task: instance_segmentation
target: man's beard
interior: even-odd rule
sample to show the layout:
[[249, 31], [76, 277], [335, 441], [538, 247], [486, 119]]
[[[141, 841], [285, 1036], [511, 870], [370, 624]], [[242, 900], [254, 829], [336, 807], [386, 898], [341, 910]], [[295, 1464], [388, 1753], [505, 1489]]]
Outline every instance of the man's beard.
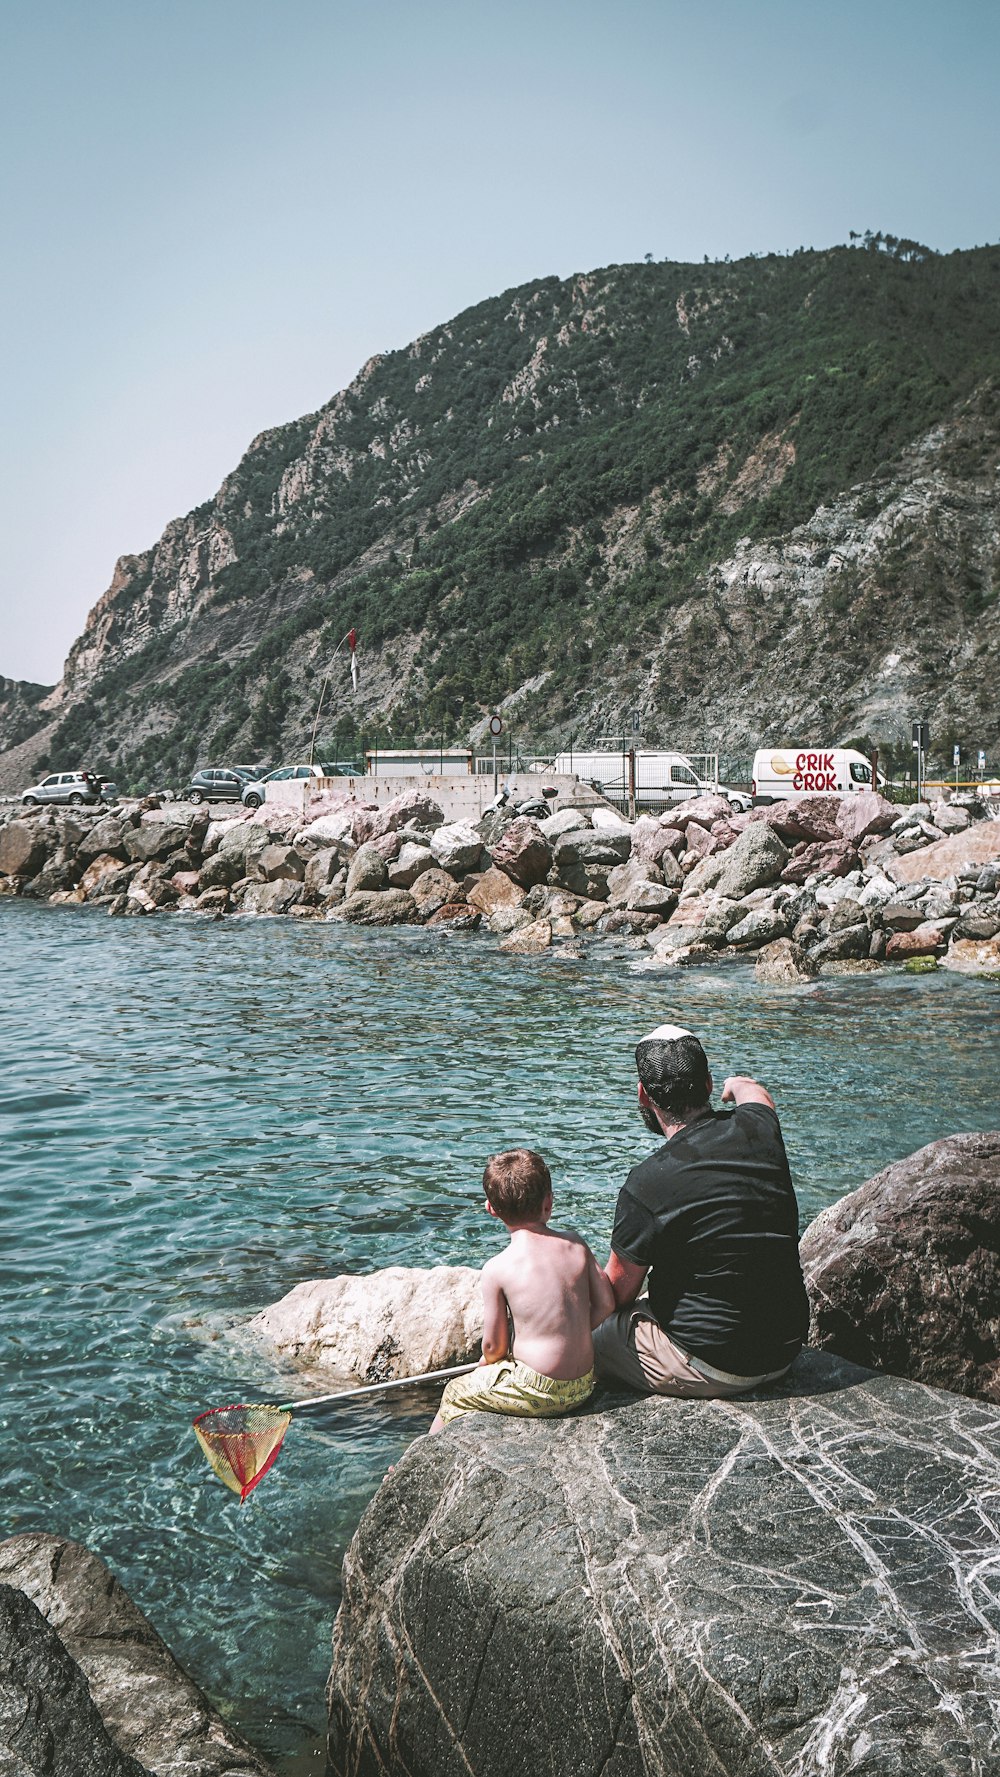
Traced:
[[639, 1113], [648, 1130], [655, 1135], [662, 1136], [663, 1130], [652, 1106], [640, 1102], [638, 1106]]

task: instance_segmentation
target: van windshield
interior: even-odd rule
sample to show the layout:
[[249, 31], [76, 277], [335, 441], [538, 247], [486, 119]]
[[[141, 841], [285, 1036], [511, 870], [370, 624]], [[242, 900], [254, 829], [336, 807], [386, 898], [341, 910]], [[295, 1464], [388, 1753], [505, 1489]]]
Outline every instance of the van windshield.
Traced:
[[863, 783], [871, 783], [871, 771], [869, 765], [862, 763], [850, 762], [850, 774], [853, 781]]

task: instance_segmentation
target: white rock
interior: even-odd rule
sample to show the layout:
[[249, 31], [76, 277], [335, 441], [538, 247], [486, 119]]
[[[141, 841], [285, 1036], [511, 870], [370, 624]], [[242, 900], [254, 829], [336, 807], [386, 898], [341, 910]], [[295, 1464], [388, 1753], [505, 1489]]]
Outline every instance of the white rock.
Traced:
[[582, 809], [572, 808], [564, 808], [537, 822], [540, 830], [550, 842], [564, 833], [579, 828], [590, 827], [591, 823], [589, 817]]
[[430, 849], [436, 862], [444, 869], [453, 873], [474, 870], [479, 863], [483, 848], [483, 840], [470, 824], [459, 822], [441, 825], [431, 834]]
[[321, 815], [301, 829], [295, 836], [296, 843], [300, 838], [309, 840], [318, 845], [340, 842], [352, 843], [351, 835], [354, 816], [353, 806], [349, 805], [344, 808], [331, 813]]
[[630, 823], [614, 809], [596, 806], [590, 810], [590, 823], [594, 830], [600, 832], [627, 833], [631, 836], [632, 828]]
[[860, 905], [864, 907], [885, 905], [898, 898], [898, 891], [888, 878], [880, 872], [876, 872], [867, 880], [858, 897]]
[[819, 881], [814, 891], [816, 900], [819, 905], [831, 909], [846, 899], [861, 900], [857, 882], [851, 882], [849, 878], [836, 878], [829, 882]]
[[369, 1274], [303, 1282], [252, 1320], [248, 1328], [285, 1354], [359, 1383], [403, 1377], [467, 1361], [477, 1356], [482, 1336], [482, 1312], [478, 1271], [470, 1267], [408, 1268], [393, 1266]]

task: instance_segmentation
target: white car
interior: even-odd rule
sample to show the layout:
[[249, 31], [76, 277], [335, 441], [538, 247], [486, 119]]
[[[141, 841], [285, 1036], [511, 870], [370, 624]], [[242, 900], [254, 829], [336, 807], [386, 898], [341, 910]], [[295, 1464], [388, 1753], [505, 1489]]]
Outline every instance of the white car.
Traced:
[[327, 776], [326, 768], [320, 762], [309, 765], [297, 765], [275, 769], [262, 778], [245, 783], [241, 793], [241, 800], [244, 805], [252, 809], [257, 809], [262, 805], [265, 799], [267, 783]]
[[113, 800], [118, 793], [115, 785], [89, 771], [52, 773], [22, 793], [21, 802], [25, 807], [34, 807], [44, 804], [68, 804], [72, 806], [92, 805], [105, 800]]

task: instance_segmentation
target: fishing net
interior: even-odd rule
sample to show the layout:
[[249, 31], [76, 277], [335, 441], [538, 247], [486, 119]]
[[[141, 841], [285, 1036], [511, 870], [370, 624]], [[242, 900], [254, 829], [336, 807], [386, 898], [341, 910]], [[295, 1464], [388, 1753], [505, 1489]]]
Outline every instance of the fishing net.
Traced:
[[231, 1406], [205, 1411], [192, 1424], [198, 1441], [216, 1475], [244, 1501], [274, 1463], [291, 1420], [291, 1412], [275, 1406], [257, 1404]]

